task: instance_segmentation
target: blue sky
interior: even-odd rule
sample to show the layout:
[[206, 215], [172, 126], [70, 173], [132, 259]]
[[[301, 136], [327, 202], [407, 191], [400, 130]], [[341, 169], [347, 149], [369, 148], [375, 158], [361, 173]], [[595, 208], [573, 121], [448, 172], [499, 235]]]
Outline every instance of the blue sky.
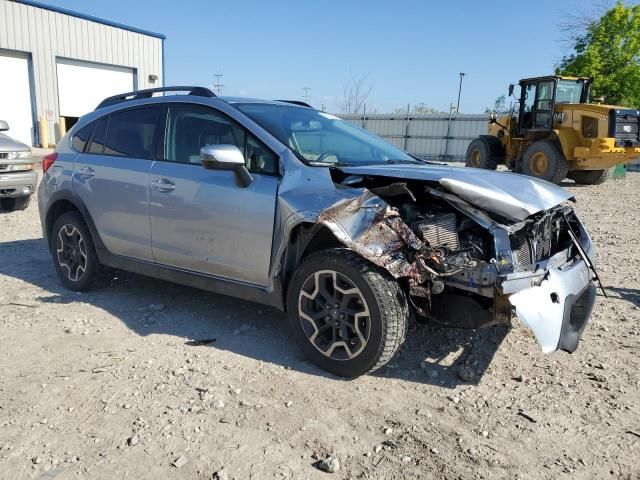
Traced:
[[339, 0], [292, 1], [280, 0], [185, 0], [181, 2], [162, 0], [111, 0], [102, 2], [75, 0], [44, 0], [48, 3], [160, 33], [166, 34], [166, 84], [213, 85], [213, 73], [222, 72], [223, 94], [271, 98], [301, 99], [304, 85], [310, 87], [311, 103], [319, 108], [324, 103], [329, 111], [337, 111], [343, 88], [350, 75], [365, 76], [372, 89], [367, 108], [383, 113], [408, 104], [425, 104], [445, 111], [457, 97], [459, 72], [465, 72], [460, 110], [464, 113], [480, 113], [505, 91], [509, 83], [525, 77], [551, 73], [555, 64], [567, 49], [558, 25], [567, 13], [590, 8], [601, 0], [539, 0], [534, 2], [482, 1]]

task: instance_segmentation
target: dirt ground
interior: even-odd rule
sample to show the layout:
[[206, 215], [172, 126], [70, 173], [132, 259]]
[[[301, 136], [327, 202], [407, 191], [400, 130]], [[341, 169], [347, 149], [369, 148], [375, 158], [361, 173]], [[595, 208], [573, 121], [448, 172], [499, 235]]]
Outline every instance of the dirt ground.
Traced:
[[[149, 478], [322, 479], [478, 478], [541, 479], [584, 478], [640, 478], [640, 248], [640, 173], [629, 173], [626, 178], [594, 187], [567, 186], [578, 198], [577, 208], [595, 240], [599, 270], [610, 298], [600, 296], [577, 353], [542, 355], [530, 331], [516, 323], [512, 329], [494, 327], [478, 332], [412, 325], [407, 343], [387, 367], [372, 375], [348, 382], [327, 374], [305, 361], [289, 337], [283, 314], [261, 306], [131, 274], [116, 272], [91, 293], [77, 294], [63, 289], [57, 279], [41, 233], [35, 202], [26, 212], [0, 212], [0, 478], [91, 479]], [[337, 457], [341, 468], [334, 474], [319, 471], [313, 464], [331, 454]]]

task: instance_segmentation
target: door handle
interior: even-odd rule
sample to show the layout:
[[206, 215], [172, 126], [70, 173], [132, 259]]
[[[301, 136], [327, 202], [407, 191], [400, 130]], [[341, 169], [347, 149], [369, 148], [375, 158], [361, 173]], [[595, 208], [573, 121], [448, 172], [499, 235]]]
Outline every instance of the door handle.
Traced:
[[95, 171], [90, 167], [86, 166], [81, 168], [77, 171], [77, 175], [82, 178], [87, 179], [92, 177], [95, 176]]
[[170, 181], [166, 179], [160, 179], [152, 182], [151, 183], [151, 188], [158, 191], [163, 192], [169, 192], [173, 191], [176, 187], [175, 184]]

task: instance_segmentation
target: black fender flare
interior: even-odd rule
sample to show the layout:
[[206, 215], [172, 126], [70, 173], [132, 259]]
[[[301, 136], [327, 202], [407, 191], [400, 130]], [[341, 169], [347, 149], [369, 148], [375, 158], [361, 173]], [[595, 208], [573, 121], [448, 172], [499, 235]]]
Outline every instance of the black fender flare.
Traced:
[[85, 204], [79, 196], [72, 192], [66, 190], [62, 190], [53, 193], [49, 199], [48, 203], [49, 205], [45, 213], [44, 232], [45, 239], [49, 245], [51, 230], [55, 221], [54, 214], [56, 205], [63, 201], [72, 204], [79, 213], [81, 214], [91, 233], [94, 246], [99, 257], [102, 252], [108, 252], [98, 232], [94, 222]]

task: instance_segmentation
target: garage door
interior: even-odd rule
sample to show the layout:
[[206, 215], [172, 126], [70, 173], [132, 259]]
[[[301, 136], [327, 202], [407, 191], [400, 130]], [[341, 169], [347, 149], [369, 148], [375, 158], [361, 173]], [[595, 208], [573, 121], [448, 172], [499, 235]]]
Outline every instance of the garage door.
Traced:
[[119, 93], [129, 92], [135, 89], [134, 82], [135, 77], [134, 70], [129, 68], [102, 65], [72, 60], [66, 60], [58, 59], [56, 63], [57, 71], [60, 116], [76, 118], [92, 111], [106, 97]]
[[29, 145], [33, 145], [33, 134], [34, 123], [32, 111], [30, 82], [29, 75], [29, 60], [27, 54], [0, 51], [0, 119], [7, 121], [10, 129], [7, 133], [12, 137]]

